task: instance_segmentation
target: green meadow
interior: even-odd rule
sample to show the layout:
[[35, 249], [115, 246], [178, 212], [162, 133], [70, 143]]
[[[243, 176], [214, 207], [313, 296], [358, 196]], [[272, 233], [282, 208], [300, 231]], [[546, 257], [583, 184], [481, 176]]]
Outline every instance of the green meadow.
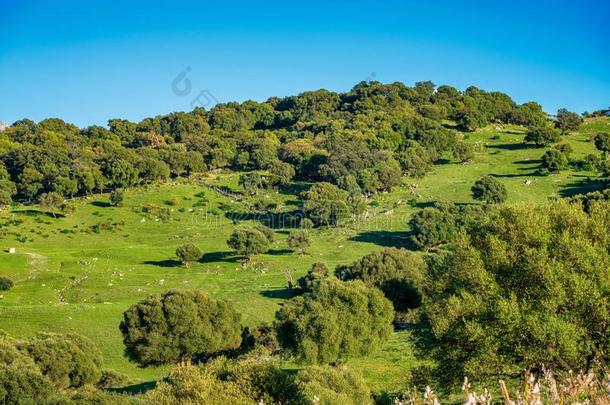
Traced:
[[[545, 150], [525, 145], [523, 128], [509, 126], [497, 127], [490, 126], [476, 132], [463, 134], [466, 141], [476, 146], [475, 158], [463, 164], [447, 158], [422, 179], [403, 178], [403, 186], [391, 193], [383, 193], [369, 197], [367, 215], [336, 228], [319, 228], [311, 231], [312, 246], [302, 255], [289, 249], [286, 240], [293, 222], [279, 214], [294, 212], [299, 206], [298, 192], [308, 186], [297, 182], [290, 190], [279, 192], [262, 191], [258, 196], [248, 197], [241, 195], [237, 182], [240, 173], [217, 172], [196, 181], [185, 180], [126, 190], [122, 207], [110, 206], [106, 193], [72, 200], [75, 211], [65, 216], [42, 212], [35, 206], [16, 205], [0, 213], [0, 273], [15, 281], [14, 288], [2, 294], [0, 300], [0, 328], [15, 337], [29, 336], [39, 331], [67, 332], [73, 331], [91, 338], [100, 348], [104, 357], [104, 367], [127, 374], [136, 382], [159, 378], [167, 372], [167, 368], [140, 368], [124, 359], [122, 340], [118, 327], [123, 311], [142, 298], [172, 288], [198, 288], [215, 297], [232, 300], [243, 315], [243, 325], [272, 322], [277, 309], [291, 294], [286, 285], [301, 276], [316, 262], [324, 262], [331, 268], [339, 264], [348, 263], [383, 246], [407, 246], [408, 219], [414, 211], [438, 201], [474, 203], [469, 191], [473, 182], [482, 175], [493, 174], [507, 186], [509, 203], [543, 201], [550, 197], [562, 197], [593, 190], [597, 186], [595, 173], [570, 169], [546, 176], [539, 175], [540, 158]], [[382, 349], [369, 357], [350, 361], [353, 367], [361, 370], [373, 389], [395, 388], [406, 381], [410, 367], [416, 364], [408, 331], [397, 332]], [[268, 253], [255, 256], [246, 269], [225, 242], [235, 226], [269, 220], [275, 232], [275, 241]], [[610, 119], [596, 119], [586, 123], [578, 133], [563, 136], [563, 141], [573, 148], [572, 159], [580, 159], [596, 150], [590, 137], [599, 131], [610, 131]], [[178, 263], [174, 253], [176, 247], [187, 242], [195, 243], [204, 253], [202, 259], [186, 268]], [[278, 205], [270, 214], [251, 214], [252, 202], [265, 194]], [[159, 212], [170, 213], [165, 219]], [[231, 190], [232, 194], [218, 191]]]

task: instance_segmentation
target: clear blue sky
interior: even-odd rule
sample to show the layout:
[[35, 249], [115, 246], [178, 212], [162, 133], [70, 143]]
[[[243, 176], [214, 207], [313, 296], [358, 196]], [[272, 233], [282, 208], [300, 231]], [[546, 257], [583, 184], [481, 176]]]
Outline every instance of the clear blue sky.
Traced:
[[[46, 117], [59, 117], [82, 126], [105, 123], [108, 118], [122, 117], [134, 120], [174, 111], [191, 110], [191, 100], [206, 89], [218, 101], [264, 100], [273, 95], [283, 96], [320, 88], [345, 92], [359, 81], [374, 79], [382, 82], [430, 80], [463, 89], [469, 85], [507, 92], [518, 102], [538, 100], [549, 113], [562, 106], [580, 112], [610, 106], [610, 4], [606, 1], [486, 1], [318, 2], [276, 1], [254, 2], [228, 1], [61, 1], [0, 1], [0, 121], [11, 122], [24, 117], [39, 120]], [[172, 91], [172, 81], [189, 66], [190, 93], [182, 97]]]

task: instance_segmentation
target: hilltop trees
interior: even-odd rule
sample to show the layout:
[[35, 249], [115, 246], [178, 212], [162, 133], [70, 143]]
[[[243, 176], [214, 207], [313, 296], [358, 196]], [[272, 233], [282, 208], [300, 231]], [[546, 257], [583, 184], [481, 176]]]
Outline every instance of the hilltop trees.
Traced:
[[365, 256], [348, 266], [338, 266], [334, 273], [341, 280], [361, 280], [368, 286], [379, 288], [393, 304], [396, 311], [403, 311], [418, 307], [421, 302], [421, 288], [424, 280], [425, 270], [425, 262], [417, 255], [404, 249], [386, 248]]
[[194, 355], [208, 355], [219, 351], [238, 347], [241, 340], [240, 314], [236, 312], [231, 303], [223, 300], [215, 300], [198, 290], [170, 290], [158, 296], [149, 296], [125, 311], [120, 327], [122, 333], [126, 357], [144, 367], [161, 365], [171, 363], [189, 363]]
[[499, 181], [495, 177], [487, 175], [477, 180], [471, 189], [473, 197], [478, 200], [484, 201], [489, 204], [503, 203], [507, 197], [507, 191], [505, 186]]
[[366, 355], [376, 348], [387, 339], [392, 329], [391, 324], [393, 317], [392, 304], [376, 289], [367, 287], [360, 281], [343, 282], [335, 279], [328, 279], [310, 293], [288, 300], [276, 315], [276, 328], [280, 345], [300, 362], [321, 364], [334, 363], [342, 359]]
[[424, 295], [424, 310], [430, 339], [428, 349], [439, 366], [439, 375], [454, 383], [462, 381], [464, 375], [480, 379], [519, 375], [524, 368], [548, 367], [554, 370], [588, 370], [598, 359], [603, 363], [608, 361], [610, 334], [610, 251], [610, 206], [608, 202], [591, 202], [588, 213], [578, 204], [560, 201], [540, 206], [501, 207], [499, 213], [480, 226], [470, 229], [466, 238], [459, 239], [450, 251], [439, 254], [429, 267], [429, 282]]
[[564, 108], [562, 108], [557, 111], [556, 118], [556, 127], [563, 133], [565, 133], [578, 130], [584, 119], [577, 113], [571, 112]]

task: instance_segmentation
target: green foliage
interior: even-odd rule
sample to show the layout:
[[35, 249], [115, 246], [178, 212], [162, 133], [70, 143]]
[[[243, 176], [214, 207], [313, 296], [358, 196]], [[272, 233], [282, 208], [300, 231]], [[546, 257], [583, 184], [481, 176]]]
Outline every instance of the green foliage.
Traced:
[[307, 230], [301, 229], [299, 230], [295, 230], [290, 232], [287, 242], [289, 247], [294, 250], [298, 250], [301, 252], [312, 244]]
[[609, 353], [610, 289], [610, 204], [606, 203], [591, 203], [588, 214], [577, 204], [559, 201], [539, 206], [503, 207], [484, 224], [469, 231], [467, 236], [457, 242], [451, 251], [439, 255], [430, 265], [430, 281], [425, 295], [424, 310], [429, 333], [427, 350], [437, 362], [441, 376], [454, 383], [460, 382], [464, 375], [479, 379], [516, 376], [525, 368], [537, 368], [543, 365], [555, 370], [588, 370], [597, 359], [607, 363]]
[[571, 112], [564, 108], [558, 110], [556, 117], [556, 127], [563, 133], [574, 131], [578, 130], [583, 122], [583, 118], [577, 113]]
[[114, 388], [119, 388], [128, 385], [130, 381], [129, 377], [124, 374], [118, 372], [113, 370], [102, 370], [100, 378], [96, 383], [96, 386], [101, 389]]
[[250, 405], [254, 402], [251, 398], [247, 396], [239, 385], [233, 382], [220, 380], [210, 371], [200, 367], [191, 366], [174, 369], [164, 381], [159, 383], [156, 388], [146, 394], [146, 398], [147, 402], [161, 405], [185, 404], [183, 403], [198, 404], [219, 404]]
[[542, 166], [552, 172], [556, 172], [565, 169], [568, 163], [568, 159], [564, 153], [560, 151], [555, 149], [551, 149], [546, 152], [542, 157]]
[[418, 307], [421, 303], [421, 290], [425, 276], [425, 264], [420, 256], [404, 249], [386, 248], [365, 256], [348, 266], [338, 266], [335, 272], [336, 277], [343, 281], [356, 280], [362, 280], [367, 286], [379, 288], [393, 304], [396, 311], [403, 311]]
[[47, 210], [52, 211], [59, 207], [63, 203], [64, 199], [58, 194], [54, 192], [48, 192], [50, 193], [45, 193], [40, 196], [39, 200], [39, 204], [42, 208]]
[[53, 395], [54, 389], [51, 383], [37, 371], [28, 368], [10, 367], [4, 365], [0, 365], [0, 403], [10, 405], [33, 404], [31, 405], [43, 403]]
[[264, 188], [266, 183], [265, 177], [259, 173], [255, 172], [251, 172], [240, 175], [238, 184], [243, 188], [245, 195], [254, 195], [258, 193], [259, 189]]
[[56, 386], [60, 388], [76, 388], [88, 384], [93, 384], [99, 380], [101, 373], [101, 354], [92, 341], [87, 338], [71, 333], [65, 335], [52, 333], [40, 333], [17, 346], [31, 357], [43, 375], [47, 377]]
[[305, 214], [315, 225], [322, 226], [337, 226], [341, 221], [350, 217], [353, 212], [348, 202], [348, 193], [329, 183], [322, 182], [316, 183], [308, 190], [302, 193], [301, 197], [303, 201], [303, 209]]
[[199, 260], [201, 258], [202, 254], [201, 250], [195, 245], [191, 243], [187, 243], [176, 248], [175, 254], [183, 264], [188, 265], [188, 263]]
[[236, 229], [231, 235], [227, 241], [227, 245], [233, 249], [238, 254], [247, 257], [268, 251], [270, 242], [267, 236], [258, 229], [252, 228], [243, 228], [241, 229]]
[[11, 181], [10, 176], [4, 165], [0, 162], [0, 206], [6, 205], [10, 205], [12, 202], [12, 196], [16, 193], [17, 189], [15, 184]]
[[14, 284], [12, 280], [6, 277], [0, 276], [0, 291], [6, 291], [10, 290], [13, 286]]
[[[343, 404], [344, 405], [359, 405], [372, 404], [371, 392], [361, 375], [344, 367], [318, 366], [314, 366], [305, 368], [298, 373], [296, 378], [296, 382], [308, 404], [313, 402], [325, 405]], [[317, 402], [313, 399], [318, 398]]]
[[596, 148], [601, 151], [605, 153], [610, 153], [610, 134], [606, 133], [599, 133], [595, 136], [594, 140]]
[[472, 145], [464, 142], [456, 142], [453, 148], [452, 153], [453, 157], [459, 162], [464, 162], [469, 160], [474, 157], [474, 149]]
[[505, 186], [498, 180], [495, 177], [487, 175], [477, 180], [474, 184], [471, 190], [472, 192], [473, 198], [483, 201], [489, 204], [495, 204], [504, 202], [507, 197], [507, 191]]
[[297, 282], [300, 288], [305, 292], [310, 292], [318, 288], [323, 281], [329, 276], [329, 272], [327, 266], [323, 263], [318, 262], [314, 263], [305, 276], [299, 278]]
[[367, 287], [360, 281], [341, 282], [335, 279], [329, 279], [312, 292], [287, 301], [276, 315], [276, 327], [280, 345], [299, 362], [325, 364], [353, 357], [363, 356], [370, 353], [388, 338], [392, 329], [393, 310], [390, 302], [376, 289]]
[[116, 206], [120, 206], [123, 204], [124, 198], [124, 194], [122, 190], [116, 190], [112, 191], [109, 196], [110, 201], [111, 205]]
[[119, 328], [122, 331], [126, 357], [144, 367], [188, 361], [195, 355], [207, 355], [239, 346], [241, 333], [240, 314], [236, 312], [231, 301], [215, 300], [197, 290], [170, 290], [158, 296], [150, 296], [129, 308], [125, 313]]
[[547, 125], [541, 126], [535, 126], [529, 128], [524, 141], [533, 143], [537, 147], [545, 147], [557, 142], [561, 139], [561, 133], [556, 129]]

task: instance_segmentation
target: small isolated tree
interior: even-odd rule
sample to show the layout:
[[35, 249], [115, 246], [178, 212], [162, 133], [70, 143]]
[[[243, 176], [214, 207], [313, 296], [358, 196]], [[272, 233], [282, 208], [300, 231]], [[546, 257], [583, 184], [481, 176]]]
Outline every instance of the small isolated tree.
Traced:
[[544, 147], [557, 142], [560, 140], [560, 134], [559, 130], [549, 126], [536, 126], [528, 129], [525, 139], [526, 142], [531, 142], [537, 147]]
[[124, 200], [124, 194], [122, 190], [118, 189], [116, 189], [111, 192], [109, 197], [111, 205], [114, 206], [121, 206]]
[[568, 163], [568, 160], [565, 154], [560, 151], [555, 149], [551, 149], [546, 152], [542, 157], [542, 166], [552, 172], [557, 172], [563, 169], [565, 169]]
[[556, 117], [556, 127], [563, 133], [565, 133], [578, 130], [582, 123], [583, 119], [580, 115], [574, 112], [571, 112], [564, 108], [558, 110]]
[[187, 243], [176, 248], [175, 254], [184, 265], [188, 267], [189, 263], [199, 260], [201, 258], [202, 254], [201, 250], [195, 245], [191, 243]]
[[302, 254], [304, 253], [304, 249], [308, 248], [311, 244], [311, 239], [310, 241], [309, 233], [303, 229], [291, 231], [288, 237], [288, 246], [294, 250], [298, 250]]
[[97, 382], [101, 375], [101, 354], [92, 341], [82, 336], [74, 334], [39, 333], [27, 341], [19, 344], [20, 349], [29, 355], [42, 373], [58, 388], [76, 388]]
[[327, 267], [324, 263], [318, 262], [313, 264], [311, 268], [308, 271], [306, 275], [298, 279], [298, 284], [301, 289], [305, 292], [310, 292], [318, 288], [321, 283], [329, 276], [329, 272]]
[[487, 175], [477, 180], [471, 189], [473, 197], [478, 200], [483, 201], [489, 204], [501, 203], [505, 201], [507, 197], [507, 191], [505, 186], [493, 176]]
[[56, 209], [64, 202], [64, 199], [58, 194], [54, 192], [48, 192], [50, 193], [45, 193], [40, 196], [39, 201], [39, 205], [44, 209], [51, 212], [54, 217], [56, 215], [54, 211]]
[[595, 136], [594, 140], [596, 148], [602, 152], [606, 154], [610, 154], [610, 134], [608, 133], [599, 133]]
[[343, 359], [367, 355], [380, 346], [390, 336], [392, 329], [393, 312], [392, 305], [377, 289], [368, 287], [360, 281], [343, 282], [336, 279], [329, 278], [316, 289], [311, 292], [287, 301], [276, 314], [276, 328], [280, 345], [299, 362], [324, 364], [333, 363]]
[[232, 248], [237, 254], [244, 256], [248, 259], [253, 255], [263, 253], [267, 251], [270, 243], [268, 237], [259, 230], [258, 229], [245, 228], [241, 229], [237, 229], [232, 233], [227, 242], [228, 246]]
[[129, 360], [137, 363], [143, 367], [175, 363], [185, 364], [190, 362], [194, 355], [208, 355], [223, 350], [238, 348], [241, 338], [240, 315], [229, 301], [212, 299], [206, 294], [197, 290], [170, 290], [158, 296], [150, 296], [129, 308], [125, 313], [119, 327], [123, 335], [125, 354]]
[[404, 249], [386, 248], [365, 256], [348, 266], [338, 266], [334, 274], [341, 280], [361, 280], [368, 286], [379, 288], [392, 303], [397, 311], [403, 311], [418, 307], [421, 303], [421, 290], [425, 276], [425, 264], [420, 256]]
[[14, 284], [12, 280], [6, 277], [4, 277], [0, 276], [0, 291], [6, 291], [10, 290], [13, 286]]

